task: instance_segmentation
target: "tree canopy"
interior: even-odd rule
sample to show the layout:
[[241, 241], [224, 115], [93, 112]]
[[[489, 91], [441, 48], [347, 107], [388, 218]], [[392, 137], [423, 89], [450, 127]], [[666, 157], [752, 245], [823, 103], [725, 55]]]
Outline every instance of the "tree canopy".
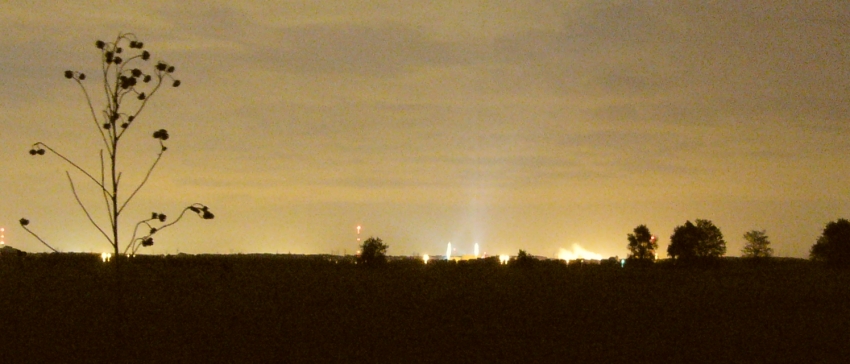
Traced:
[[746, 241], [746, 243], [742, 251], [742, 256], [749, 258], [764, 258], [771, 257], [773, 253], [773, 249], [769, 247], [770, 242], [764, 230], [759, 231], [757, 230], [753, 230], [745, 233], [743, 236]]
[[822, 234], [810, 250], [810, 258], [813, 260], [824, 261], [832, 264], [844, 266], [850, 266], [850, 221], [843, 219], [838, 219], [837, 221], [829, 222], [825, 227]]
[[627, 238], [628, 238], [629, 259], [642, 260], [654, 260], [655, 258], [657, 247], [657, 243], [655, 237], [650, 232], [646, 225], [640, 225], [635, 228], [633, 233], [628, 234]]
[[361, 252], [358, 258], [358, 263], [369, 265], [376, 265], [386, 263], [386, 253], [388, 249], [388, 245], [384, 244], [382, 240], [378, 237], [370, 237], [364, 241], [360, 247], [361, 248]]
[[726, 253], [726, 243], [719, 228], [714, 225], [710, 220], [697, 219], [694, 224], [687, 220], [684, 225], [675, 227], [667, 253], [674, 259], [687, 261], [691, 260], [707, 258], [720, 257]]

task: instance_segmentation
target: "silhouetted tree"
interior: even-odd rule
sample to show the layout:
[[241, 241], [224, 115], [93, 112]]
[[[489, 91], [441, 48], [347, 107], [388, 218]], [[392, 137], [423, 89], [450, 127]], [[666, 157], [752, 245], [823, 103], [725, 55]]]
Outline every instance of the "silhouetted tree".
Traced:
[[386, 262], [386, 254], [388, 247], [379, 237], [370, 237], [364, 241], [360, 247], [361, 248], [361, 252], [358, 258], [358, 263], [369, 265], [378, 265]]
[[810, 253], [811, 260], [823, 261], [834, 265], [850, 267], [850, 221], [843, 219], [838, 219], [837, 221], [829, 222], [825, 227], [822, 234], [811, 248]]
[[513, 265], [520, 266], [530, 266], [537, 262], [537, 259], [529, 254], [524, 250], [520, 249], [515, 259], [512, 261]]
[[657, 243], [655, 237], [650, 232], [646, 225], [639, 225], [634, 229], [634, 233], [627, 234], [629, 253], [628, 260], [654, 261], [657, 248]]
[[[175, 224], [190, 210], [206, 220], [215, 217], [204, 204], [195, 203], [185, 207], [175, 220], [168, 221], [165, 214], [156, 212], [138, 222], [133, 230], [131, 238], [122, 250], [119, 238], [120, 222], [126, 207], [146, 183], [166, 150], [165, 141], [169, 139], [169, 133], [164, 129], [155, 130], [151, 135], [159, 144], [158, 153], [141, 180], [125, 194], [122, 176], [122, 166], [119, 162], [119, 151], [122, 141], [139, 121], [139, 117], [152, 98], [163, 85], [180, 86], [180, 80], [174, 78], [175, 67], [165, 62], [150, 63], [151, 55], [135, 35], [119, 33], [114, 42], [95, 41], [95, 45], [101, 54], [102, 85], [95, 87], [104, 93], [105, 101], [99, 116], [83, 81], [87, 78], [85, 73], [69, 70], [64, 72], [64, 77], [77, 83], [82, 90], [95, 128], [101, 137], [102, 145], [99, 154], [100, 170], [93, 173], [86, 170], [46, 143], [35, 142], [29, 152], [32, 156], [42, 156], [48, 151], [60, 158], [95, 186], [102, 196], [107, 216], [100, 218], [94, 217], [79, 196], [71, 173], [65, 171], [72, 193], [87, 218], [111, 245], [115, 257], [136, 252], [139, 248], [153, 245], [153, 235]], [[57, 251], [27, 227], [31, 221], [23, 217], [20, 221], [21, 226], [51, 250]]]
[[764, 230], [759, 231], [757, 230], [753, 230], [745, 233], [743, 236], [746, 241], [747, 242], [742, 250], [742, 256], [748, 258], [767, 258], [772, 256], [774, 250], [769, 246], [770, 242]]
[[695, 225], [688, 221], [683, 225], [675, 228], [667, 251], [669, 256], [675, 259], [680, 260], [687, 261], [704, 258], [720, 257], [725, 254], [726, 248], [721, 231], [710, 220], [705, 220], [697, 219]]

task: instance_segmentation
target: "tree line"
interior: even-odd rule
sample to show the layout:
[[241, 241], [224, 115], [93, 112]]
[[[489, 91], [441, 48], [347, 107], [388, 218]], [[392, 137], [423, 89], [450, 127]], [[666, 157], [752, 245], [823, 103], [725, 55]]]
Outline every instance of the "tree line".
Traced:
[[[726, 252], [726, 242], [720, 229], [709, 220], [697, 219], [693, 222], [689, 221], [682, 225], [676, 227], [670, 238], [670, 243], [667, 249], [667, 253], [673, 260], [685, 263], [705, 260], [722, 257]], [[822, 233], [810, 250], [810, 259], [836, 265], [850, 266], [850, 221], [842, 218], [827, 224]], [[639, 225], [627, 237], [629, 254], [628, 261], [643, 263], [650, 262], [656, 260], [658, 247], [656, 237], [650, 233], [649, 228], [645, 225]], [[742, 234], [746, 243], [741, 252], [742, 257], [756, 259], [773, 257], [773, 250], [770, 246], [771, 242], [765, 230], [752, 230]]]
[[[666, 252], [674, 261], [685, 264], [705, 261], [722, 257], [726, 252], [726, 242], [720, 229], [711, 220], [697, 219], [693, 222], [687, 221], [682, 225], [675, 227]], [[842, 218], [827, 224], [822, 233], [810, 250], [810, 259], [840, 266], [850, 266], [850, 221]], [[629, 253], [627, 260], [632, 264], [645, 264], [656, 261], [658, 246], [656, 236], [652, 234], [647, 226], [642, 223], [627, 235]], [[765, 230], [752, 230], [742, 234], [746, 243], [741, 252], [743, 258], [764, 259], [774, 256], [770, 240]], [[361, 244], [357, 262], [370, 266], [385, 264], [388, 247], [379, 237], [370, 237]], [[516, 258], [517, 262], [523, 262], [532, 258], [524, 250], [520, 250]]]

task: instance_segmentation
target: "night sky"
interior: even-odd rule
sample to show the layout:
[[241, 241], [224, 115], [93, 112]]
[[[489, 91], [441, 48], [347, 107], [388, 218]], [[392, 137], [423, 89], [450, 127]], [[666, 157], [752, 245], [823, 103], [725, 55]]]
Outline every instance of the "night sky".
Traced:
[[[79, 87], [62, 76], [66, 69], [84, 72], [97, 107], [103, 107], [96, 40], [113, 41], [119, 32], [134, 32], [156, 59], [175, 65], [181, 87], [164, 89], [153, 98], [125, 144], [124, 187], [140, 180], [160, 147], [149, 135], [160, 128], [169, 130], [168, 152], [125, 216], [125, 229], [156, 211], [173, 215], [194, 201], [209, 205], [217, 217], [211, 222], [192, 217], [156, 236], [156, 244], [144, 253], [353, 253], [357, 248], [356, 226], [362, 225], [362, 237], [379, 236], [389, 245], [389, 255], [444, 254], [448, 241], [462, 254], [470, 254], [476, 241], [487, 254], [515, 254], [519, 249], [550, 258], [575, 244], [604, 256], [626, 256], [627, 234], [643, 223], [659, 238], [659, 257], [664, 257], [674, 227], [696, 219], [713, 220], [727, 239], [727, 255], [740, 256], [745, 231], [766, 230], [777, 256], [805, 257], [828, 221], [850, 217], [850, 122], [850, 2], [842, 1], [449, 1], [291, 1], [270, 5], [265, 2], [145, 1], [132, 6], [86, 0], [85, 5], [15, 0], [0, 4], [0, 161], [0, 226], [5, 227], [6, 244], [31, 252], [48, 251], [17, 224], [22, 216], [31, 220], [30, 227], [61, 251], [102, 252], [110, 248], [76, 204], [64, 172], [71, 169], [55, 156], [33, 157], [27, 153], [32, 143], [42, 141], [95, 172], [101, 144]], [[96, 190], [80, 174], [71, 174], [93, 211], [103, 207]]]

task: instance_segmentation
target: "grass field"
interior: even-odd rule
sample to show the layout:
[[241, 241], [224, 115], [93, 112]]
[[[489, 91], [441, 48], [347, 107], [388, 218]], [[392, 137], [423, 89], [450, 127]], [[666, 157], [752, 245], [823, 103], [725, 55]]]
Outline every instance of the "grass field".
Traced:
[[850, 273], [799, 260], [775, 260], [758, 264], [730, 259], [710, 267], [684, 268], [662, 263], [642, 269], [543, 262], [530, 267], [502, 266], [491, 260], [459, 263], [400, 261], [372, 269], [319, 256], [255, 255], [136, 257], [123, 266], [119, 281], [113, 267], [93, 255], [31, 254], [21, 258], [0, 257], [0, 361], [56, 363], [63, 362], [427, 362], [454, 363], [479, 362], [714, 362], [723, 363], [782, 362], [847, 362], [850, 352]]

